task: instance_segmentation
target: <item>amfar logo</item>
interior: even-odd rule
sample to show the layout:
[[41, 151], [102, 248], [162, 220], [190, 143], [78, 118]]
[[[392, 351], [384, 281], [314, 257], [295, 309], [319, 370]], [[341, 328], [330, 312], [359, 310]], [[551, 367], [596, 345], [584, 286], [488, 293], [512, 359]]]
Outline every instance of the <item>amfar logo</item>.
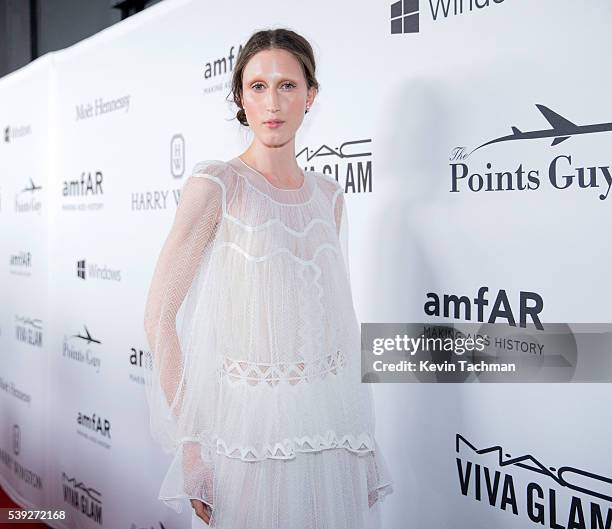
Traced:
[[[211, 62], [206, 62], [204, 70], [204, 78], [207, 80], [218, 76], [225, 75], [228, 71], [233, 71], [233, 60], [239, 55], [243, 48], [243, 45], [241, 44], [236, 55], [234, 55], [234, 46], [231, 46], [227, 59], [223, 57], [219, 59], [215, 59]], [[229, 60], [229, 70], [227, 66]]]
[[170, 156], [171, 174], [176, 178], [182, 177], [185, 171], [185, 142], [183, 137], [181, 134], [177, 134], [172, 137], [170, 145]]
[[42, 325], [42, 320], [37, 318], [33, 318], [15, 315], [16, 324], [15, 325], [15, 336], [18, 341], [38, 347], [42, 347], [43, 338]]
[[70, 505], [90, 519], [102, 526], [103, 520], [102, 496], [100, 492], [91, 487], [87, 487], [82, 481], [77, 481], [74, 477], [69, 477], [66, 473], [62, 472], [62, 485], [64, 502]]
[[[515, 171], [505, 171], [478, 173], [471, 173], [469, 166], [465, 163], [451, 163], [451, 192], [460, 193], [460, 187], [473, 192], [488, 191], [532, 191], [540, 188], [539, 169], [526, 170], [521, 162]], [[451, 154], [450, 161], [466, 159], [476, 151], [491, 144], [532, 139], [554, 138], [550, 146], [553, 147], [574, 136], [612, 131], [612, 123], [601, 123], [589, 125], [577, 125], [543, 105], [535, 104], [550, 124], [552, 128], [528, 131], [523, 131], [512, 125], [512, 134], [499, 137], [484, 143], [466, 154], [464, 147], [456, 147]], [[610, 166], [583, 166], [573, 167], [572, 155], [560, 154], [552, 159], [547, 168], [548, 180], [553, 188], [560, 190], [573, 189], [575, 184], [581, 189], [604, 187], [605, 193], [598, 193], [598, 198], [603, 201], [607, 198], [612, 184], [612, 174]], [[492, 167], [491, 162], [485, 165], [489, 171]]]
[[70, 180], [66, 180], [63, 182], [62, 195], [65, 197], [95, 196], [104, 194], [102, 186], [103, 182], [103, 173], [100, 171], [95, 171], [92, 176], [92, 171], [83, 171], [80, 176], [80, 179]]
[[612, 478], [570, 466], [548, 467], [529, 454], [512, 457], [499, 445], [478, 449], [458, 432], [455, 439], [456, 459], [459, 489], [462, 495], [498, 509], [511, 512], [515, 515], [528, 518], [537, 527], [584, 529], [602, 529], [612, 527], [612, 495], [609, 490]]
[[91, 416], [80, 412], [78, 412], [77, 419], [77, 423], [81, 426], [85, 427], [94, 432], [110, 439], [111, 435], [110, 431], [111, 425], [109, 420], [98, 416], [94, 412]]
[[140, 384], [145, 384], [144, 376], [142, 374], [143, 362], [144, 350], [135, 347], [131, 347], [130, 352], [128, 358], [129, 363], [132, 368], [138, 368], [138, 370], [133, 372], [129, 372], [129, 379], [133, 382]]
[[64, 199], [81, 198], [84, 200], [78, 201], [67, 200], [62, 205], [63, 211], [73, 211], [77, 212], [88, 211], [98, 211], [104, 209], [104, 193], [103, 186], [104, 176], [102, 171], [82, 171], [79, 179], [70, 180], [64, 180], [62, 184], [62, 195]]
[[30, 268], [32, 265], [32, 256], [31, 252], [22, 251], [18, 254], [10, 255], [9, 258], [9, 262], [10, 266], [17, 267]]
[[101, 364], [101, 358], [95, 354], [90, 345], [95, 344], [101, 345], [101, 341], [93, 338], [86, 325], [83, 325], [85, 332], [69, 336], [64, 336], [62, 347], [62, 355], [67, 358], [76, 361], [86, 364], [94, 368], [98, 374]]
[[[391, 34], [414, 33], [419, 33], [419, 0], [400, 0], [391, 4]], [[429, 7], [431, 16], [434, 22], [440, 20], [453, 16], [461, 15], [465, 12], [471, 12], [477, 9], [482, 9], [488, 7], [492, 4], [500, 4], [505, 0], [428, 0]]]
[[22, 251], [17, 254], [9, 255], [9, 273], [13, 275], [27, 276], [31, 276], [32, 260], [32, 253], [28, 251]]
[[[484, 307], [490, 305], [485, 295], [490, 289], [485, 286], [481, 286], [478, 291], [477, 297], [472, 300], [467, 296], [458, 296], [454, 294], [440, 294], [430, 291], [426, 295], [428, 299], [423, 306], [425, 315], [456, 319], [468, 322], [473, 321], [484, 322]], [[538, 315], [543, 311], [544, 304], [542, 296], [534, 292], [520, 290], [518, 311], [519, 321], [518, 326], [523, 328], [527, 326], [527, 316], [532, 321], [536, 328], [540, 330], [544, 328]], [[488, 317], [487, 322], [492, 324], [500, 320], [512, 327], [516, 327], [517, 323], [512, 306], [505, 290], [501, 289], [497, 293]], [[476, 308], [476, 315], [472, 316], [472, 303]]]
[[77, 277], [78, 277], [84, 280], [88, 278], [106, 281], [114, 281], [121, 282], [121, 271], [110, 269], [106, 266], [100, 267], [95, 263], [91, 263], [86, 267], [86, 259], [77, 260]]
[[15, 211], [18, 213], [22, 213], [35, 212], [40, 213], [42, 206], [42, 202], [36, 197], [42, 188], [42, 186], [34, 184], [32, 177], [28, 180], [31, 182], [15, 195]]
[[[295, 158], [303, 165], [314, 160], [322, 163], [315, 169], [332, 177], [341, 184], [345, 191], [360, 192], [372, 191], [372, 151], [365, 150], [364, 145], [372, 143], [372, 139], [351, 140], [343, 142], [337, 147], [325, 144], [312, 148], [305, 147], [298, 152]], [[305, 157], [304, 161], [299, 160]], [[315, 170], [313, 165], [311, 170]]]

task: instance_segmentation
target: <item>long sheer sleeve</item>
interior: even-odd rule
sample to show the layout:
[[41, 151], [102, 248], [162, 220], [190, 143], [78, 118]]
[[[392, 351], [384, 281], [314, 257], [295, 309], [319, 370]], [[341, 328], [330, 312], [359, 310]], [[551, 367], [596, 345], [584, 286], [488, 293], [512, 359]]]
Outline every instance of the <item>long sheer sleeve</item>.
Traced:
[[[368, 505], [371, 509], [377, 502], [379, 503], [389, 494], [393, 492], [392, 478], [386, 461], [379, 449], [377, 442], [375, 440], [375, 451], [368, 456], [367, 474]], [[349, 241], [348, 216], [345, 198], [343, 189], [339, 186], [334, 195], [334, 216], [349, 285], [350, 285], [350, 266], [348, 254]], [[373, 395], [369, 384], [364, 384], [365, 389], [369, 395], [372, 403]], [[372, 406], [372, 415], [374, 418], [374, 409]]]
[[222, 210], [222, 188], [215, 177], [194, 172], [185, 182], [181, 191], [173, 223], [159, 255], [149, 288], [144, 313], [144, 324], [149, 350], [145, 355], [144, 370], [146, 393], [149, 406], [151, 434], [166, 452], [175, 454], [174, 467], [166, 479], [182, 480], [185, 497], [203, 499], [212, 497], [211, 487], [214, 469], [206, 463], [209, 447], [202, 446], [200, 433], [207, 427], [200, 423], [207, 418], [192, 419], [197, 415], [184, 404], [183, 398], [189, 383], [189, 360], [182, 351], [177, 326], [177, 315], [201, 267], [203, 257], [213, 241]]

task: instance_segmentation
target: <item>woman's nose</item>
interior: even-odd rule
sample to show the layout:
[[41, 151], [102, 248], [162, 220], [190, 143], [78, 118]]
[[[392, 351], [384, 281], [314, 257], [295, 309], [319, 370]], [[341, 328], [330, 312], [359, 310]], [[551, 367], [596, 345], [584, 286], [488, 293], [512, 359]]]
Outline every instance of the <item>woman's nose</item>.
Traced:
[[277, 110], [278, 106], [278, 97], [275, 91], [271, 89], [268, 93], [267, 98], [267, 102], [268, 108], [270, 111]]

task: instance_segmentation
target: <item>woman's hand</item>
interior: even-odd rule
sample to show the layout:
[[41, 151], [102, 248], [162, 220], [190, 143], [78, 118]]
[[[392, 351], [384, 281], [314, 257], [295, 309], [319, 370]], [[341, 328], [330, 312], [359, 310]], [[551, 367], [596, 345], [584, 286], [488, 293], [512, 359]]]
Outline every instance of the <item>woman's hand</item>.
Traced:
[[373, 490], [368, 493], [368, 503], [370, 509], [378, 500], [378, 490]]
[[182, 456], [184, 486], [186, 495], [191, 496], [190, 502], [195, 511], [196, 515], [202, 519], [208, 525], [212, 514], [212, 510], [210, 506], [197, 498], [206, 498], [212, 500], [213, 496], [214, 476], [214, 469], [210, 463], [206, 463], [201, 459], [200, 452], [201, 447], [199, 443], [195, 442], [185, 442], [182, 448], [183, 452]]
[[208, 525], [210, 521], [211, 511], [210, 506], [209, 506], [201, 501], [196, 499], [191, 499], [190, 502], [195, 511], [197, 516], [199, 517]]

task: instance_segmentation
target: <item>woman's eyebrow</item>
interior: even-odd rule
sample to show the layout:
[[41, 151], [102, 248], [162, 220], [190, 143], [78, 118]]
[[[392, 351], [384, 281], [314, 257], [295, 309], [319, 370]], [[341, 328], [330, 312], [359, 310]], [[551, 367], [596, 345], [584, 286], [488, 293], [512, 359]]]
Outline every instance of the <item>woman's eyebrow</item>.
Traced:
[[[286, 81], [290, 81], [294, 83], [295, 83], [299, 82], [291, 77], [283, 77], [279, 79], [278, 83], [284, 82]], [[267, 82], [264, 78], [260, 77], [253, 77], [253, 79], [249, 80], [247, 84], [251, 84], [256, 81]]]

